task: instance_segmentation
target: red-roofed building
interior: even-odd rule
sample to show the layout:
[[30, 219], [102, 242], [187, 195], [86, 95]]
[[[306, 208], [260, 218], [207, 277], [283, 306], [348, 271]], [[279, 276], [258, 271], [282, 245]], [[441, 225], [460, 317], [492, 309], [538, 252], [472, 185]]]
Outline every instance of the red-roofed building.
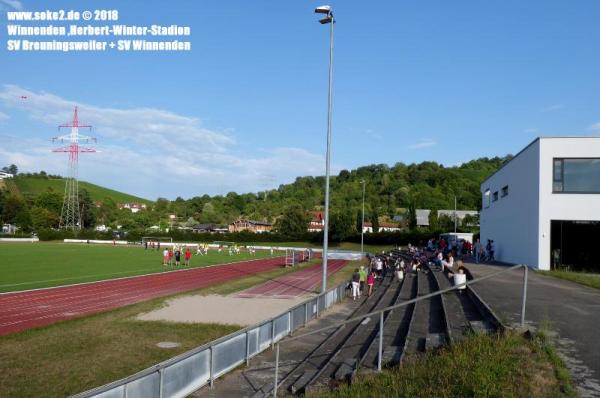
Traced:
[[313, 211], [311, 212], [310, 213], [311, 219], [309, 223], [307, 228], [308, 232], [319, 232], [323, 231], [324, 227], [324, 213], [320, 211]]

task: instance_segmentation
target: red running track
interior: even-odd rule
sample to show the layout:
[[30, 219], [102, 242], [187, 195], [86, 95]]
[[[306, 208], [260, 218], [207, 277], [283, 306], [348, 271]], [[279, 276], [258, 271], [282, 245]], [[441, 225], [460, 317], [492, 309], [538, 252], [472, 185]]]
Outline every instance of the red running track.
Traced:
[[207, 267], [186, 269], [178, 271], [109, 280], [61, 287], [11, 293], [0, 294], [0, 336], [50, 324], [59, 321], [96, 313], [132, 304], [151, 299], [205, 287], [275, 269], [285, 264], [284, 257], [260, 259]]
[[[248, 289], [236, 295], [236, 297], [247, 298], [265, 297], [272, 298], [294, 298], [308, 293], [312, 293], [314, 288], [322, 282], [322, 264], [318, 264], [293, 273], [266, 282], [262, 284]], [[328, 276], [332, 275], [347, 264], [347, 260], [328, 260]]]

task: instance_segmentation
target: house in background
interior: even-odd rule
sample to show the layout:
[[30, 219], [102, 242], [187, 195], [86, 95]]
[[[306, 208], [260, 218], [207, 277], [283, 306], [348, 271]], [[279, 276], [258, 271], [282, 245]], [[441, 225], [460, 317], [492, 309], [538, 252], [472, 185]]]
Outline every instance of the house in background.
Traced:
[[247, 231], [255, 233], [260, 233], [269, 232], [273, 229], [273, 224], [271, 223], [261, 221], [257, 221], [241, 219], [229, 224], [228, 232], [236, 232]]
[[428, 227], [429, 225], [429, 215], [431, 211], [432, 210], [424, 209], [416, 209], [416, 223], [417, 227]]
[[216, 231], [217, 225], [213, 223], [206, 223], [204, 224], [197, 224], [192, 227], [192, 231], [195, 233], [215, 233]]
[[129, 209], [132, 213], [136, 213], [147, 208], [146, 204], [140, 203], [121, 203], [123, 204], [118, 204], [118, 208], [121, 209]]
[[324, 225], [324, 213], [320, 211], [314, 211], [310, 213], [311, 220], [309, 222], [307, 230], [309, 232], [319, 232], [323, 231]]
[[14, 235], [18, 229], [19, 228], [15, 225], [6, 223], [8, 224], [3, 224], [2, 228], [2, 232], [3, 234], [7, 234]]
[[[399, 224], [387, 222], [380, 222], [378, 232], [392, 232], [401, 231], [401, 226], [400, 228]], [[371, 221], [365, 221], [364, 225], [363, 226], [363, 233], [373, 233], [373, 226]]]
[[[448, 217], [454, 221], [455, 214], [459, 224], [461, 226], [466, 216], [470, 216], [476, 218], [479, 214], [479, 212], [475, 210], [438, 210], [437, 214], [438, 218], [443, 215]], [[478, 224], [473, 225], [477, 226]]]

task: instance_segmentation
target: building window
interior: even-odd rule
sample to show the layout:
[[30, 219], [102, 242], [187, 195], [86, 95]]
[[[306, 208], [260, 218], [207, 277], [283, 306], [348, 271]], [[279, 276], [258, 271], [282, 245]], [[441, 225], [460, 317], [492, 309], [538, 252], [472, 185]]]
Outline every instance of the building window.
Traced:
[[484, 202], [484, 207], [487, 208], [490, 206], [491, 193], [489, 187], [484, 193], [483, 204]]
[[555, 158], [553, 161], [553, 192], [560, 193], [600, 193], [600, 158]]
[[508, 186], [509, 185], [505, 186], [501, 189], [501, 197], [504, 197], [508, 195]]
[[498, 191], [495, 191], [493, 194], [493, 200], [492, 198], [493, 202], [494, 202], [498, 200]]

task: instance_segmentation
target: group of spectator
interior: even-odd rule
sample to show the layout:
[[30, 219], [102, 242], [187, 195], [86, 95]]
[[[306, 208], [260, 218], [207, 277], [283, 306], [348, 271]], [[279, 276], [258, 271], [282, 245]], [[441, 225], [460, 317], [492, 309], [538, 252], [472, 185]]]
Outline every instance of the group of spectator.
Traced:
[[488, 262], [495, 261], [495, 244], [493, 240], [488, 239], [485, 247], [480, 241], [480, 239], [477, 239], [474, 248], [474, 255], [476, 263], [483, 262]]
[[454, 251], [458, 256], [471, 256], [473, 253], [473, 244], [465, 239], [461, 239], [454, 241], [447, 241], [441, 237], [439, 240], [432, 238], [427, 241], [427, 249], [432, 252], [439, 251], [446, 253], [450, 251]]

